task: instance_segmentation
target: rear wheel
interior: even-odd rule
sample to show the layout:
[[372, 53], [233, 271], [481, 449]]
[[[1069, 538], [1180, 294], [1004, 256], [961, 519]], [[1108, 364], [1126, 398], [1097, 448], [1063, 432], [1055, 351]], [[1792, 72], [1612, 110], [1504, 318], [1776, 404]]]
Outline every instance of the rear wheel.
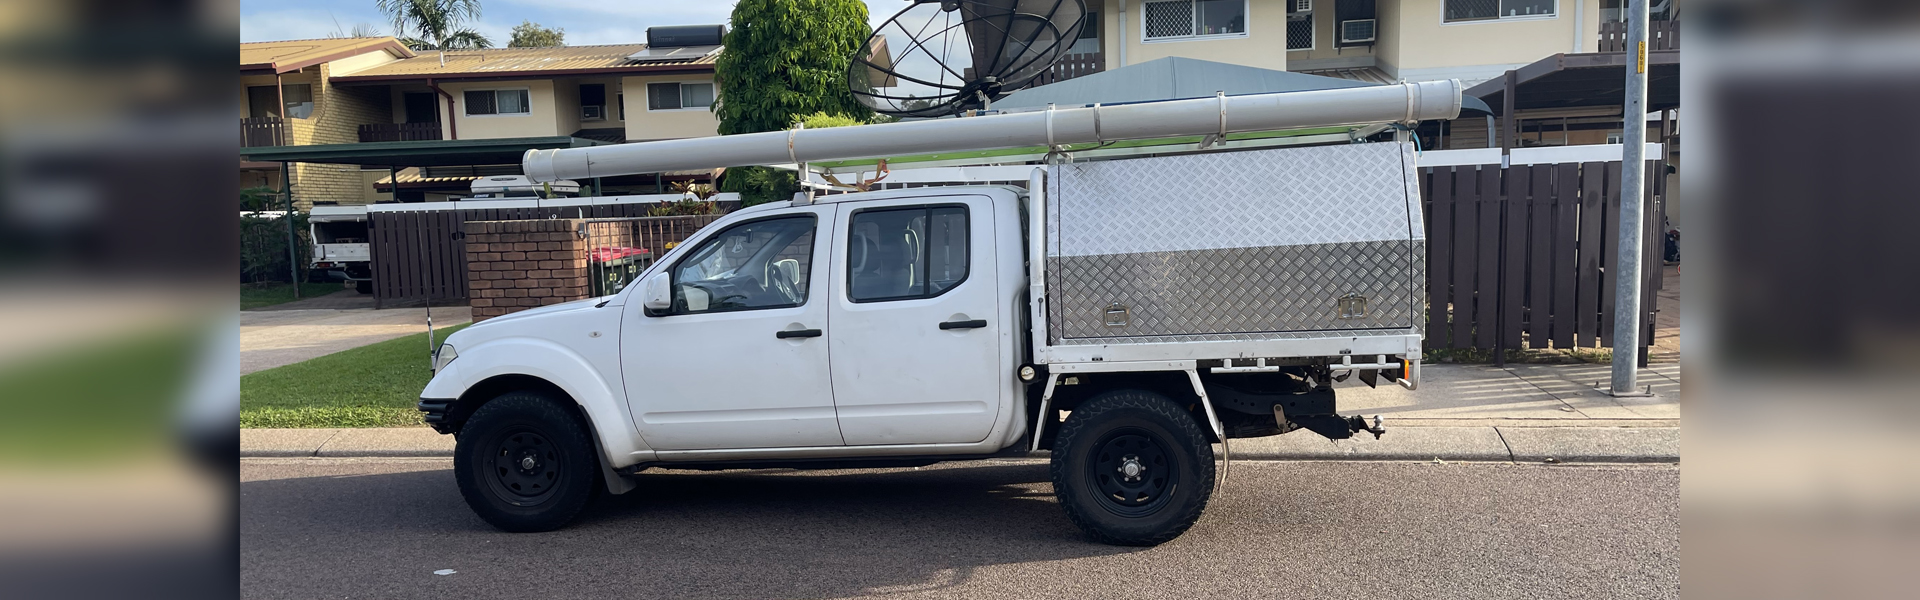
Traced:
[[1193, 418], [1168, 398], [1146, 391], [1123, 390], [1105, 393], [1077, 407], [1062, 426], [1052, 452], [1051, 473], [1057, 499], [1072, 522], [1102, 544], [1155, 546], [1177, 537], [1196, 522], [1213, 492], [1214, 474], [1213, 454], [1210, 442]]
[[512, 392], [485, 404], [472, 415], [460, 433], [455, 452], [455, 475], [466, 502], [482, 519], [500, 529], [512, 532], [549, 531], [563, 526], [576, 517], [593, 494], [598, 465], [590, 435], [574, 415], [556, 400], [530, 392]]
[[371, 294], [373, 291], [373, 287], [370, 280], [360, 280], [354, 282], [356, 291], [361, 294]]

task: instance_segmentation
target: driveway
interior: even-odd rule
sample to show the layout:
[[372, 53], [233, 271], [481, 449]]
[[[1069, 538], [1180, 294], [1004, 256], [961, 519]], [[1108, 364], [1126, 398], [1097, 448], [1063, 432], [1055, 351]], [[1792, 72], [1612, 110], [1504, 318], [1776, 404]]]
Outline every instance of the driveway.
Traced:
[[[245, 374], [303, 361], [325, 355], [403, 336], [426, 332], [427, 309], [420, 307], [374, 310], [370, 308], [286, 308], [282, 305], [271, 310], [250, 310], [240, 312], [241, 373]], [[471, 309], [465, 306], [446, 306], [432, 308], [433, 323], [436, 329], [471, 322]], [[312, 300], [329, 300], [334, 294]]]

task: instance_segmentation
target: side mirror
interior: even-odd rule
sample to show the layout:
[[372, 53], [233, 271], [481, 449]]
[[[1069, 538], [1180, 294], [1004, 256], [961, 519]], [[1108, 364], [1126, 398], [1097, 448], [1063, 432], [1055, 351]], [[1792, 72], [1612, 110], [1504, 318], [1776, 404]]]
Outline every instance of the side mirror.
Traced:
[[664, 311], [671, 308], [671, 278], [670, 273], [663, 271], [649, 276], [644, 283], [644, 308], [650, 311]]

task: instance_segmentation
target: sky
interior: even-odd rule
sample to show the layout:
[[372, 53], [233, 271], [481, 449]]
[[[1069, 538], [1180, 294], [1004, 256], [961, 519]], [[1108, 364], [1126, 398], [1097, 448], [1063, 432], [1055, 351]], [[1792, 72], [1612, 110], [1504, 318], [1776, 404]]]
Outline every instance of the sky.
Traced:
[[[734, 2], [707, 0], [482, 0], [482, 17], [472, 26], [499, 46], [507, 45], [511, 28], [525, 20], [564, 29], [567, 45], [645, 43], [645, 30], [651, 26], [726, 23]], [[393, 34], [391, 24], [376, 8], [374, 0], [240, 0], [240, 37], [243, 42], [321, 38], [349, 33], [357, 24], [371, 25], [376, 31]], [[909, 5], [906, 0], [865, 0], [875, 26]]]

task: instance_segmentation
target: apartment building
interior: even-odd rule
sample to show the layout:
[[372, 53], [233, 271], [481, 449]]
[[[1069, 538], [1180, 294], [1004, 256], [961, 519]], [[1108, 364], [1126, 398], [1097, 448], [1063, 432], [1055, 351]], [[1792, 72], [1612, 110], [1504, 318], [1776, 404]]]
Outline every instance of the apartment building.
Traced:
[[[1101, 71], [1174, 56], [1270, 69], [1324, 74], [1376, 82], [1457, 78], [1471, 86], [1556, 53], [1599, 52], [1609, 22], [1618, 22], [1622, 0], [1085, 0], [1097, 24], [1083, 32], [1068, 63], [1097, 62]], [[1676, 0], [1657, 1], [1656, 18], [1672, 13]]]
[[[333, 82], [338, 76], [417, 56], [392, 37], [247, 42], [240, 45], [240, 138], [241, 148], [357, 143], [359, 125], [385, 118], [392, 110], [386, 96], [374, 90], [337, 87]], [[358, 167], [305, 163], [240, 162], [239, 187], [282, 189], [283, 174], [301, 187], [295, 202], [304, 209], [317, 200], [350, 203], [364, 201], [364, 177]]]
[[[1470, 86], [1497, 85], [1504, 74], [1558, 56], [1624, 52], [1623, 0], [1086, 0], [1095, 25], [1084, 29], [1070, 56], [1040, 83], [1048, 83], [1173, 57], [1381, 83], [1454, 78]], [[1515, 145], [1598, 144], [1620, 138], [1618, 105], [1567, 110], [1521, 109]], [[1667, 53], [1677, 67], [1679, 0], [1654, 0], [1651, 50]], [[1462, 120], [1443, 127], [1445, 148], [1473, 148], [1499, 144], [1489, 138], [1485, 120]]]
[[[617, 143], [716, 135], [718, 123], [710, 109], [717, 95], [713, 70], [724, 28], [717, 26], [658, 28], [665, 35], [648, 34], [653, 43], [542, 48], [513, 48], [411, 52], [392, 38], [243, 43], [243, 147], [361, 144], [368, 153], [401, 147], [416, 153], [442, 143], [451, 150], [461, 141], [575, 139]], [[430, 166], [290, 162], [295, 204], [305, 209], [314, 202], [356, 204], [396, 199], [402, 201], [440, 200], [465, 193], [468, 183], [479, 176], [518, 173], [518, 163], [509, 163]], [[294, 47], [311, 48], [301, 62], [323, 59], [310, 65], [285, 64], [288, 73], [247, 75], [249, 56]], [[243, 163], [242, 187], [265, 185], [277, 188], [279, 163]]]

